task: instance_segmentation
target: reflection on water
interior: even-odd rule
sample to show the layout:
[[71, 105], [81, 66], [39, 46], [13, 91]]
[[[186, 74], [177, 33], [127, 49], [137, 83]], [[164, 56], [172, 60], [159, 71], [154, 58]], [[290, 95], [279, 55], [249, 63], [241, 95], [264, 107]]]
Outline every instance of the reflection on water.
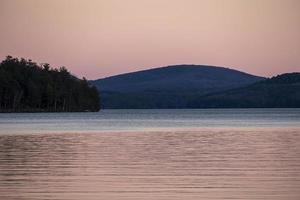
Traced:
[[103, 131], [130, 131], [134, 130], [138, 131], [153, 130], [153, 129], [160, 130], [164, 129], [169, 131], [171, 130], [197, 128], [211, 128], [254, 127], [254, 128], [261, 127], [296, 127], [300, 128], [300, 109], [179, 109], [153, 110], [103, 110], [97, 113], [4, 113], [0, 113], [0, 134], [15, 133], [19, 134], [34, 133], [47, 133], [51, 132], [64, 133], [70, 132], [75, 133], [98, 132]]
[[220, 129], [184, 131], [168, 131], [147, 132], [143, 131], [127, 132], [73, 133], [52, 134], [48, 133], [38, 134], [0, 135], [0, 200], [90, 200], [95, 199], [129, 200], [140, 199], [151, 200], [162, 199], [166, 200], [201, 199], [263, 199], [300, 200], [300, 129], [281, 129], [275, 130], [270, 128], [256, 129], [243, 129]]

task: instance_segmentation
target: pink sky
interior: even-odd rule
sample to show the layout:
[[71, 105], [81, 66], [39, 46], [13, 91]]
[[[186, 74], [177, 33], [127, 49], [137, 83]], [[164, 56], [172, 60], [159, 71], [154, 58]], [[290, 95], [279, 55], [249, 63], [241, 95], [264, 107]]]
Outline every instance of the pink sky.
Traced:
[[89, 80], [132, 71], [175, 64], [203, 64], [224, 66], [262, 76], [270, 76], [286, 72], [300, 71], [300, 0], [295, 0], [0, 0], [0, 55], [1, 61], [7, 55], [18, 57], [30, 58], [39, 63], [46, 62], [55, 67], [65, 66], [79, 77], [86, 76]]

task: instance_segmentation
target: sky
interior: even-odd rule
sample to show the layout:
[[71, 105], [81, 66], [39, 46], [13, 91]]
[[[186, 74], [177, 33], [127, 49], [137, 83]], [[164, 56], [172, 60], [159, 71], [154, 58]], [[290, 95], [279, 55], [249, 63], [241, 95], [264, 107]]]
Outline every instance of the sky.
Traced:
[[52, 67], [66, 66], [73, 74], [90, 79], [95, 79], [128, 72], [163, 66], [178, 64], [202, 64], [228, 67], [253, 74], [268, 77], [287, 72], [300, 71], [300, 0], [295, 0], [0, 0], [0, 59], [3, 60], [8, 55], [30, 59], [39, 63], [49, 63]]

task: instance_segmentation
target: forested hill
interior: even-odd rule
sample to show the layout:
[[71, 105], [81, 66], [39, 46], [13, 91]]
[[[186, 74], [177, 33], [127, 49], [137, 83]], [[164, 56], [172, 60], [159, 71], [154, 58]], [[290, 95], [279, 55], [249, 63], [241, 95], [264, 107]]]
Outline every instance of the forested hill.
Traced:
[[285, 108], [300, 108], [300, 73], [287, 73], [249, 85], [249, 86], [208, 95], [195, 97], [189, 103], [187, 107], [190, 108]]
[[90, 82], [94, 85], [101, 91], [127, 92], [156, 91], [190, 92], [205, 93], [238, 87], [256, 82], [265, 78], [256, 76], [232, 69], [221, 67], [201, 65], [174, 65], [172, 66], [160, 67], [146, 70], [122, 74], [92, 81]]
[[66, 112], [89, 111], [98, 111], [100, 108], [100, 103], [98, 91], [95, 87], [91, 87], [85, 79], [81, 80], [70, 74], [70, 73], [65, 67], [61, 67], [58, 69], [53, 69], [47, 64], [38, 65], [30, 60], [20, 59], [9, 56], [1, 62], [0, 67], [0, 112]]
[[119, 75], [93, 81], [89, 82], [96, 86], [101, 93], [102, 108], [186, 108], [189, 101], [195, 96], [204, 95], [210, 93], [228, 90], [229, 89], [245, 86], [264, 79], [263, 77], [254, 76], [250, 74], [227, 68], [222, 67], [199, 65], [176, 65], [172, 66], [162, 67], [152, 69], [129, 73]]

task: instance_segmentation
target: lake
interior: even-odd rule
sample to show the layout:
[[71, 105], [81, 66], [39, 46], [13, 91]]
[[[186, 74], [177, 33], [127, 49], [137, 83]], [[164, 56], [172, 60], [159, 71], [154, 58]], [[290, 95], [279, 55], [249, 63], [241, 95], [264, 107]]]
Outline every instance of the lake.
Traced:
[[217, 199], [241, 199], [300, 200], [300, 109], [194, 109], [190, 110], [103, 110], [98, 113], [10, 113], [0, 114], [0, 200], [97, 200], [101, 199], [118, 200], [125, 200], [143, 199], [148, 200]]

